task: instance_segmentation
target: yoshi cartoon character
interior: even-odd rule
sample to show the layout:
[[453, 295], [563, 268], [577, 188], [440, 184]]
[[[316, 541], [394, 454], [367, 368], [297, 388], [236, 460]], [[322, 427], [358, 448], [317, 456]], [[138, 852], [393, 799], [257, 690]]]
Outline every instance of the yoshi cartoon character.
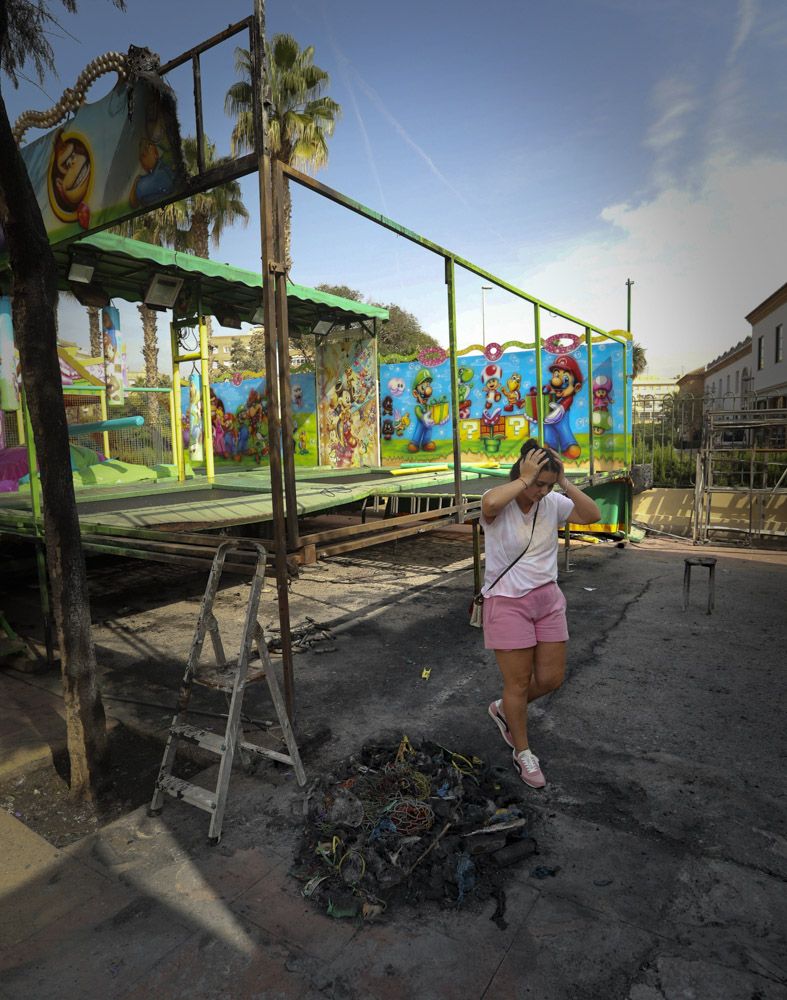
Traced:
[[458, 414], [460, 420], [470, 419], [472, 402], [470, 395], [473, 388], [472, 381], [474, 374], [472, 369], [465, 366], [460, 366], [457, 371], [458, 385]]

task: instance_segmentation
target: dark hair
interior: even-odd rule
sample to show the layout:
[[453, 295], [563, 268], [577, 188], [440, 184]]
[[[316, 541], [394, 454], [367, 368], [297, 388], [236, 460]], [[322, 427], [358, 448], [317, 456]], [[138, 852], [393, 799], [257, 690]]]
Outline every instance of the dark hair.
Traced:
[[[537, 440], [530, 438], [522, 446], [520, 452], [520, 456], [512, 466], [509, 475], [510, 480], [513, 481], [519, 478], [522, 460], [526, 458], [529, 452], [539, 449], [542, 447]], [[541, 467], [543, 471], [548, 471], [558, 473], [560, 472], [560, 466], [558, 462], [552, 455], [548, 453], [547, 461]]]

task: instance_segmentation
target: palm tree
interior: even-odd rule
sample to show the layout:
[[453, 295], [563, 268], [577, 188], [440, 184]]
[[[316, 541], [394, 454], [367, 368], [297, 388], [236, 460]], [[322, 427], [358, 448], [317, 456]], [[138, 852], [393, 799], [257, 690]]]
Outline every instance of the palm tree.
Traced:
[[[169, 207], [176, 210], [175, 227], [182, 235], [183, 247], [203, 258], [209, 258], [209, 245], [219, 246], [224, 229], [240, 221], [245, 225], [248, 221], [249, 214], [242, 200], [240, 184], [236, 181], [231, 181], [190, 197]], [[188, 173], [195, 174], [198, 168], [197, 138], [190, 136], [183, 140], [183, 154]], [[203, 160], [206, 170], [222, 162], [215, 157], [216, 146], [204, 136]]]
[[646, 370], [647, 366], [646, 350], [639, 342], [633, 342], [632, 355], [633, 377], [636, 378]]
[[[332, 133], [342, 110], [336, 101], [322, 94], [323, 87], [330, 83], [328, 73], [313, 63], [314, 49], [312, 45], [302, 49], [291, 35], [279, 34], [266, 43], [266, 58], [268, 74], [268, 139], [272, 156], [285, 163], [308, 171], [316, 170], [324, 166], [328, 159], [327, 139]], [[241, 78], [229, 88], [225, 100], [225, 112], [236, 119], [232, 134], [232, 155], [254, 149], [250, 52], [240, 46], [235, 53], [235, 67]], [[284, 256], [287, 269], [291, 269], [291, 199], [289, 185], [285, 183], [285, 239]]]
[[[171, 204], [140, 217], [124, 222], [111, 230], [128, 238], [162, 246], [174, 246], [178, 249], [183, 249], [184, 240], [177, 224], [179, 216], [175, 205]], [[143, 358], [145, 366], [145, 384], [150, 387], [158, 384], [158, 347], [157, 312], [140, 302], [137, 307], [139, 312], [143, 331]], [[156, 398], [153, 394], [148, 401], [148, 418], [151, 424], [157, 423], [158, 407]]]

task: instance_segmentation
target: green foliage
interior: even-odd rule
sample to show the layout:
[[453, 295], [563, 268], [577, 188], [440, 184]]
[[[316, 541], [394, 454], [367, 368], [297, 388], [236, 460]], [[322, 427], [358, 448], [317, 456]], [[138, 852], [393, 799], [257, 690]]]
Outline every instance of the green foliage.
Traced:
[[[324, 165], [328, 159], [327, 137], [331, 136], [341, 111], [338, 103], [322, 94], [323, 87], [329, 84], [329, 74], [313, 63], [314, 49], [312, 45], [302, 49], [291, 35], [279, 34], [266, 43], [269, 143], [274, 157], [299, 168], [316, 169]], [[225, 112], [236, 120], [232, 133], [232, 151], [234, 155], [253, 149], [253, 124], [251, 76], [252, 68], [249, 50], [239, 47], [235, 50], [235, 68], [241, 78], [229, 88], [225, 100]]]
[[632, 349], [632, 358], [633, 374], [634, 378], [643, 373], [647, 368], [647, 363], [646, 350], [639, 342], [634, 342]]
[[[378, 352], [380, 356], [389, 359], [392, 354], [408, 357], [427, 347], [439, 346], [435, 338], [424, 331], [415, 315], [393, 303], [385, 304], [373, 301], [369, 303], [389, 310], [389, 321], [378, 326]], [[358, 302], [367, 302], [362, 292], [344, 285], [333, 285], [324, 283], [317, 286], [318, 290]]]
[[[7, 75], [14, 87], [18, 88], [19, 76], [27, 60], [32, 60], [38, 80], [42, 83], [46, 70], [55, 70], [54, 51], [49, 40], [52, 37], [61, 37], [66, 33], [50, 10], [45, 0], [1, 0], [0, 5], [0, 66]], [[77, 13], [77, 0], [60, 0], [61, 5], [69, 13]], [[125, 0], [113, 0], [115, 7], [125, 11]]]
[[634, 464], [653, 464], [653, 486], [666, 487], [693, 487], [695, 475], [696, 452], [689, 450], [682, 451], [668, 444], [654, 444], [647, 440], [640, 439], [635, 442], [633, 453]]

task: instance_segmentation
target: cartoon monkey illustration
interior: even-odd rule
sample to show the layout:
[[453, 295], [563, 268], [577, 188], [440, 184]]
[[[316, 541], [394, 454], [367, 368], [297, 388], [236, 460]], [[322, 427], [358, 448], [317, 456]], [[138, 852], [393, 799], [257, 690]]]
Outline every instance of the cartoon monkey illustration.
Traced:
[[48, 191], [50, 206], [57, 217], [64, 222], [78, 221], [87, 229], [87, 219], [83, 220], [87, 208], [86, 203], [92, 186], [93, 174], [92, 154], [87, 139], [77, 132], [69, 132], [62, 129], [55, 135], [48, 173]]

